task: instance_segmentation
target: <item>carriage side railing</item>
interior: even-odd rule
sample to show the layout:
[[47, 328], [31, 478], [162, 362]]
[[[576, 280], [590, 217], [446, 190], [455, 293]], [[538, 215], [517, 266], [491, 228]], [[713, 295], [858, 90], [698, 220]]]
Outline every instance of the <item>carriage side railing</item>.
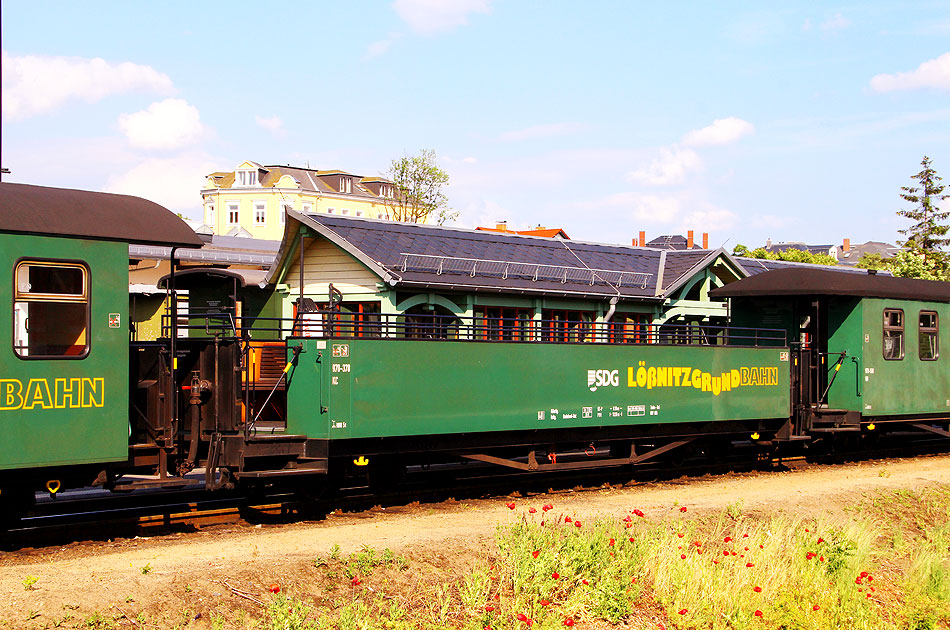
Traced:
[[[726, 325], [689, 323], [661, 324], [592, 321], [585, 319], [548, 319], [406, 314], [353, 313], [337, 311], [320, 311], [299, 314], [296, 318], [237, 317], [231, 312], [208, 309], [179, 311], [177, 330], [180, 337], [215, 336], [277, 341], [291, 337], [347, 339], [352, 338], [501, 343], [601, 343], [612, 344], [765, 346], [772, 347], [787, 347], [787, 333], [782, 329], [745, 328]], [[171, 334], [170, 315], [164, 315], [162, 325], [163, 337]]]

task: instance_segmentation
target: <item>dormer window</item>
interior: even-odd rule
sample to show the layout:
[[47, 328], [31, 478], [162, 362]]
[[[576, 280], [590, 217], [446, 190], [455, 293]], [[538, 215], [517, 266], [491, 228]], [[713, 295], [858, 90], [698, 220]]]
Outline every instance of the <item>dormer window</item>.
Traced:
[[387, 198], [392, 198], [392, 187], [387, 185], [382, 185], [380, 188], [380, 197]]
[[340, 177], [339, 190], [340, 193], [352, 193], [352, 179], [349, 177]]
[[258, 186], [258, 172], [254, 169], [248, 169], [246, 170], [240, 170], [236, 172], [236, 181], [239, 186], [246, 187]]

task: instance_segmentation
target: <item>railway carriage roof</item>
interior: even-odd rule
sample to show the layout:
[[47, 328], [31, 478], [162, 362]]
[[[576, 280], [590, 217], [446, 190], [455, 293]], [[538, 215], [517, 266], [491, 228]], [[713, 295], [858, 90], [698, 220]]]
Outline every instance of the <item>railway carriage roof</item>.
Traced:
[[793, 268], [770, 271], [758, 274], [710, 291], [710, 296], [714, 298], [794, 295], [835, 295], [900, 299], [927, 301], [950, 302], [950, 283], [861, 273], [845, 273], [824, 269]]
[[62, 236], [183, 247], [201, 247], [203, 242], [186, 223], [169, 210], [153, 202], [134, 196], [10, 183], [0, 183], [0, 232], [7, 232]]

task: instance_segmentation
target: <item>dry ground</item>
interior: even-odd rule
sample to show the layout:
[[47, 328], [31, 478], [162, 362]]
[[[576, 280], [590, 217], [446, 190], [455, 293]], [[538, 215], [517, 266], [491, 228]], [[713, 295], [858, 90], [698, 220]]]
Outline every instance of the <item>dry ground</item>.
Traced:
[[[78, 542], [62, 547], [20, 550], [0, 554], [0, 628], [96, 627], [89, 619], [97, 613], [121, 627], [149, 627], [130, 621], [143, 611], [154, 626], [208, 627], [213, 613], [258, 618], [260, 607], [229, 587], [265, 600], [269, 585], [278, 584], [286, 591], [313, 595], [314, 558], [327, 556], [336, 544], [344, 555], [367, 545], [380, 550], [387, 548], [412, 560], [412, 580], [455, 566], [462, 570], [472, 556], [487, 549], [496, 527], [517, 517], [498, 499], [416, 505], [354, 514], [332, 515], [323, 521], [271, 526], [217, 526], [193, 533], [99, 542]], [[898, 489], [918, 489], [935, 484], [950, 484], [950, 455], [908, 460], [892, 460], [835, 466], [821, 466], [799, 471], [742, 474], [512, 499], [522, 505], [555, 502], [557, 509], [586, 520], [599, 515], [616, 516], [637, 507], [655, 519], [677, 513], [685, 505], [691, 513], [717, 511], [742, 503], [744, 512], [807, 512], [813, 515], [838, 513], [867, 493]], [[29, 575], [37, 579], [30, 590], [23, 585]], [[320, 585], [332, 597], [336, 586]], [[352, 587], [341, 577], [340, 590]]]

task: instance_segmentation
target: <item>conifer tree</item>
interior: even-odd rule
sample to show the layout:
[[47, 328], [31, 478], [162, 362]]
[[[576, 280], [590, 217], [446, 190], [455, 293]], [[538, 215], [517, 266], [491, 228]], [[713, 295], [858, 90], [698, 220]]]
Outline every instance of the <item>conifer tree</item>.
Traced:
[[899, 230], [900, 234], [906, 235], [907, 239], [899, 244], [916, 254], [923, 255], [925, 259], [935, 259], [941, 261], [947, 256], [940, 250], [949, 243], [950, 239], [947, 235], [950, 225], [944, 224], [950, 215], [950, 211], [941, 209], [939, 204], [950, 196], [943, 193], [945, 186], [940, 184], [942, 179], [933, 168], [929, 157], [925, 156], [921, 163], [923, 170], [910, 177], [918, 182], [918, 186], [902, 186], [900, 197], [915, 206], [910, 209], [898, 210], [898, 215], [909, 219], [915, 223], [906, 229]]

